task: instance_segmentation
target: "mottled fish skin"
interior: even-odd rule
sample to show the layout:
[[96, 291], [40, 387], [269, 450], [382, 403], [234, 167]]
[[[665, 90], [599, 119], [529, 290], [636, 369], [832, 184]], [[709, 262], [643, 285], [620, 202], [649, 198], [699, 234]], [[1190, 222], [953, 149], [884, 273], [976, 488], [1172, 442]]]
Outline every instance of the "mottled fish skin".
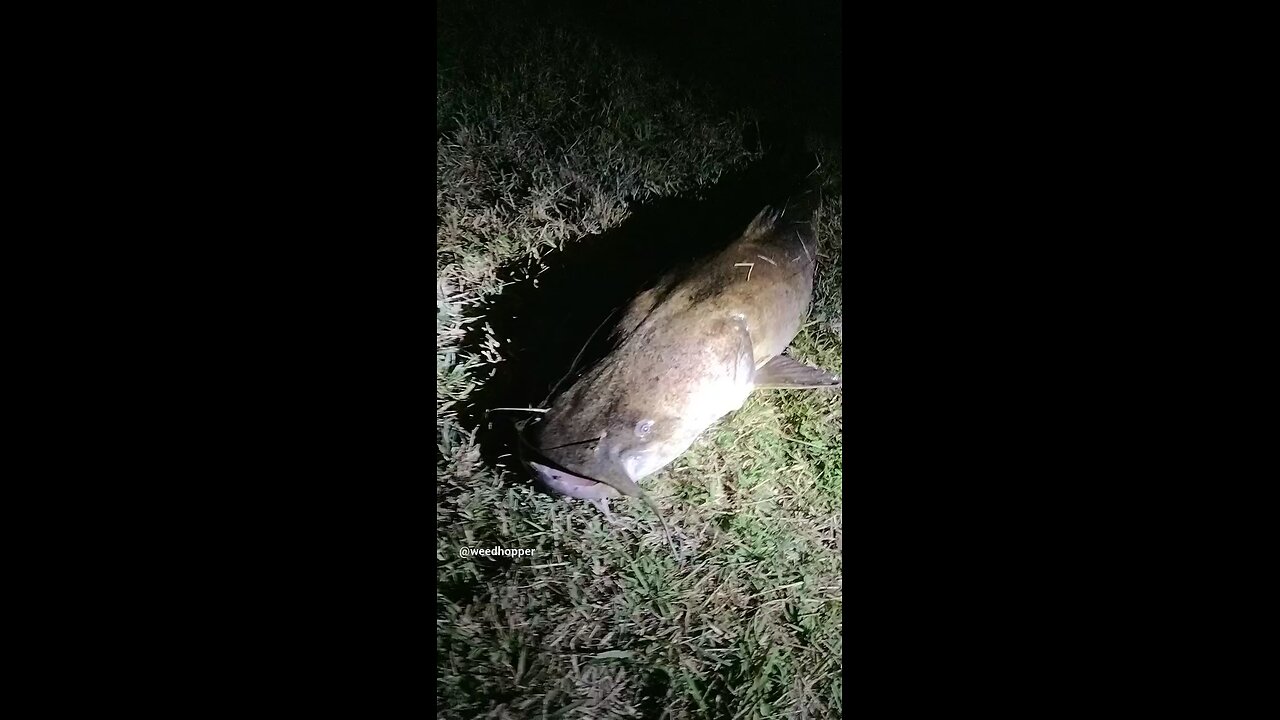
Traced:
[[[684, 452], [703, 431], [721, 417], [741, 407], [752, 390], [755, 371], [784, 350], [797, 333], [811, 298], [817, 254], [814, 204], [789, 210], [766, 207], [731, 246], [694, 267], [669, 275], [634, 299], [618, 324], [615, 348], [554, 401], [546, 414], [531, 429], [532, 443], [541, 455], [560, 467], [551, 479], [546, 465], [531, 465], [547, 484], [574, 497], [592, 497], [607, 493], [589, 486], [594, 479], [626, 495], [640, 496], [636, 481], [659, 470]], [[566, 472], [579, 477], [566, 484]]]

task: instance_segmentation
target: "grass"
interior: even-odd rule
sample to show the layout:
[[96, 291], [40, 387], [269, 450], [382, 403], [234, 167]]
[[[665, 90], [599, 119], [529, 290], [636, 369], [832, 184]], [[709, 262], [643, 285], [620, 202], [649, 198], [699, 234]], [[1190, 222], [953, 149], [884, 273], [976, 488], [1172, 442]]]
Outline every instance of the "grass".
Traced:
[[[757, 391], [742, 409], [710, 428], [685, 455], [645, 482], [676, 536], [685, 560], [673, 559], [656, 520], [639, 500], [613, 501], [623, 527], [612, 526], [589, 504], [540, 494], [524, 477], [485, 459], [464, 408], [505, 361], [503, 339], [486, 332], [485, 301], [504, 291], [505, 268], [548, 261], [583, 237], [625, 224], [632, 208], [651, 200], [694, 192], [759, 158], [742, 136], [752, 117], [707, 108], [696, 88], [671, 83], [644, 62], [562, 29], [513, 15], [487, 14], [484, 2], [442, 16], [437, 73], [437, 278], [437, 715], [441, 717], [838, 717], [841, 713], [841, 392]], [[841, 372], [839, 150], [821, 149], [828, 186], [820, 228], [822, 257], [812, 311], [791, 352], [806, 361]], [[459, 547], [532, 548], [532, 557], [458, 558]]]

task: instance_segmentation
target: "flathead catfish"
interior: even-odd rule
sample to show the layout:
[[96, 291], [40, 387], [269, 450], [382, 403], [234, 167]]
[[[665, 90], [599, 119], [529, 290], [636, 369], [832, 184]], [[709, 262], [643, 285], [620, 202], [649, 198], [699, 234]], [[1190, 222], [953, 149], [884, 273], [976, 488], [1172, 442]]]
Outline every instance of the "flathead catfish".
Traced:
[[696, 264], [669, 274], [632, 300], [615, 331], [613, 349], [554, 400], [544, 415], [522, 433], [525, 460], [550, 489], [578, 499], [603, 500], [624, 495], [647, 498], [636, 483], [675, 460], [714, 422], [742, 406], [755, 388], [814, 388], [839, 386], [839, 378], [781, 354], [798, 332], [811, 299], [818, 247], [815, 222], [818, 191], [811, 190], [780, 210], [767, 205], [729, 247]]

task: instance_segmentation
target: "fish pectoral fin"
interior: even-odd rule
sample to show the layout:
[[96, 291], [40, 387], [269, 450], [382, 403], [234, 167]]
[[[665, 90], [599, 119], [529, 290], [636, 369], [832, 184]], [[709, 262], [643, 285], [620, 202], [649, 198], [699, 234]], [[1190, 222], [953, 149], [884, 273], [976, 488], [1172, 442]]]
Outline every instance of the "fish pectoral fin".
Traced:
[[802, 363], [784, 355], [777, 355], [756, 371], [754, 382], [755, 388], [800, 389], [836, 387], [842, 385], [839, 377], [817, 368]]

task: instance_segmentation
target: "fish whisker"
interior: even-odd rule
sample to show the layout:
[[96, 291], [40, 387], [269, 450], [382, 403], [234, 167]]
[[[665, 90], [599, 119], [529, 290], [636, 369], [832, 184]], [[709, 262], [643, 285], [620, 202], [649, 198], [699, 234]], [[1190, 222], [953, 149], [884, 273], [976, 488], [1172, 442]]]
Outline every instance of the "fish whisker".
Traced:
[[552, 447], [542, 448], [536, 448], [541, 451], [546, 451], [553, 450], [595, 442], [599, 442], [601, 438], [591, 438], [585, 440], [568, 443]]
[[587, 348], [600, 330], [617, 311], [619, 307], [615, 307], [601, 322], [591, 334], [577, 354], [570, 366], [569, 370], [551, 389], [548, 395], [541, 404], [546, 405], [560, 387], [573, 373]]

